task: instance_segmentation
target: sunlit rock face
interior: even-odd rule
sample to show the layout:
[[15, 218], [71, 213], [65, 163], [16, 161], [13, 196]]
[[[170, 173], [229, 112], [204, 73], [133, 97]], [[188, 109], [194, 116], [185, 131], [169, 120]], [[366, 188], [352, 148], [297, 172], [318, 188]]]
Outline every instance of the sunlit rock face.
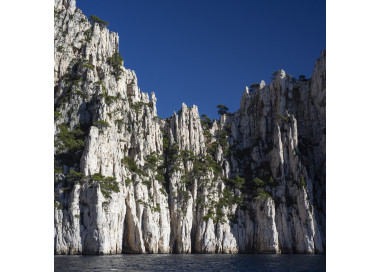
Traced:
[[197, 106], [188, 107], [184, 103], [179, 112], [164, 120], [157, 116], [156, 103], [158, 99], [154, 93], [148, 94], [140, 91], [135, 72], [125, 68], [122, 60], [118, 56], [119, 37], [100, 22], [91, 24], [86, 17], [75, 5], [75, 1], [55, 0], [55, 64], [54, 68], [55, 118], [55, 215], [54, 219], [55, 237], [55, 254], [178, 253], [323, 253], [325, 249], [325, 150], [326, 145], [325, 112], [325, 51], [316, 62], [311, 79], [296, 80], [281, 69], [270, 84], [260, 83], [257, 88], [246, 88], [241, 98], [240, 108], [237, 112], [223, 114], [219, 120], [212, 121], [200, 116]]

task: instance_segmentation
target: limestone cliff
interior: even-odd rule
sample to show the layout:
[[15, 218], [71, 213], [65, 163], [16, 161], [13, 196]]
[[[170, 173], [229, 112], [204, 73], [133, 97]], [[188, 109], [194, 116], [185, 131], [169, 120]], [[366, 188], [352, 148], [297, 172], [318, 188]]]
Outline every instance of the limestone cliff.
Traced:
[[101, 20], [89, 20], [75, 5], [75, 0], [55, 0], [55, 65], [54, 69], [55, 119], [54, 223], [55, 233], [55, 254], [176, 253], [324, 253], [325, 247], [325, 51], [317, 61], [311, 79], [296, 80], [280, 70], [269, 85], [261, 84], [244, 91], [238, 112], [224, 114], [216, 122], [200, 116], [196, 106], [189, 107], [184, 104], [179, 112], [164, 120], [157, 116], [155, 93], [147, 94], [139, 90], [135, 72], [125, 68], [118, 50], [119, 39], [117, 34], [109, 31]]

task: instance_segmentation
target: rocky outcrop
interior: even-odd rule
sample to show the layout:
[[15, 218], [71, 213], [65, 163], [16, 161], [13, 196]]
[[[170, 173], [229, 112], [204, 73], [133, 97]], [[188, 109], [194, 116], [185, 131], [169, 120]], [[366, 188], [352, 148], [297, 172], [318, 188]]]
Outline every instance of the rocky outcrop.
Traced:
[[75, 1], [55, 0], [55, 89], [55, 208], [55, 254], [178, 253], [324, 253], [325, 247], [325, 53], [317, 60], [311, 79], [296, 80], [282, 70], [277, 72], [273, 81], [267, 85], [263, 82], [244, 90], [238, 112], [224, 114], [217, 120], [212, 121], [204, 116], [200, 118], [197, 106], [189, 107], [184, 104], [179, 112], [164, 120], [157, 116], [156, 97], [140, 91], [135, 72], [125, 68], [118, 50], [119, 36], [108, 30], [102, 21], [90, 21], [75, 5]]

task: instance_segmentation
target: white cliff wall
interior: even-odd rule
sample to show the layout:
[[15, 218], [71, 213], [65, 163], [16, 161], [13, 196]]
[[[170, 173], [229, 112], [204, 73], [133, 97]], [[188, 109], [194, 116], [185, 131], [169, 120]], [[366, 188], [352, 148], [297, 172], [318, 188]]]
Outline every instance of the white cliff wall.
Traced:
[[279, 253], [323, 253], [325, 249], [325, 53], [317, 60], [312, 78], [304, 81], [297, 81], [282, 71], [273, 82], [253, 90], [246, 89], [241, 99], [241, 107], [236, 113], [223, 115], [218, 122], [208, 123], [201, 121], [197, 107], [187, 107], [184, 103], [180, 111], [164, 121], [156, 115], [156, 95], [140, 92], [135, 72], [113, 63], [118, 53], [118, 35], [97, 24], [91, 25], [85, 16], [75, 5], [75, 1], [55, 1], [55, 190], [55, 254], [175, 253], [235, 253], [242, 252]]

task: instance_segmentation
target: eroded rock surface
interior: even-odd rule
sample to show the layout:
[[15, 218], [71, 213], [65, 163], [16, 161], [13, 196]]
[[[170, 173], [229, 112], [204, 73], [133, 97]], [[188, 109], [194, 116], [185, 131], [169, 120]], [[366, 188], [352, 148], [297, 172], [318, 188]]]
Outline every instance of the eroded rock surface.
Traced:
[[90, 23], [87, 18], [75, 5], [75, 1], [55, 0], [55, 190], [55, 254], [175, 253], [323, 253], [325, 249], [325, 96], [325, 51], [317, 61], [311, 79], [296, 80], [281, 70], [273, 81], [267, 85], [263, 80], [256, 88], [245, 88], [238, 112], [223, 114], [219, 120], [212, 121], [200, 116], [196, 106], [189, 107], [184, 104], [179, 112], [165, 120], [158, 117], [156, 107], [157, 98], [154, 93], [148, 94], [140, 91], [135, 72], [125, 68], [118, 54], [119, 37], [100, 23]]

